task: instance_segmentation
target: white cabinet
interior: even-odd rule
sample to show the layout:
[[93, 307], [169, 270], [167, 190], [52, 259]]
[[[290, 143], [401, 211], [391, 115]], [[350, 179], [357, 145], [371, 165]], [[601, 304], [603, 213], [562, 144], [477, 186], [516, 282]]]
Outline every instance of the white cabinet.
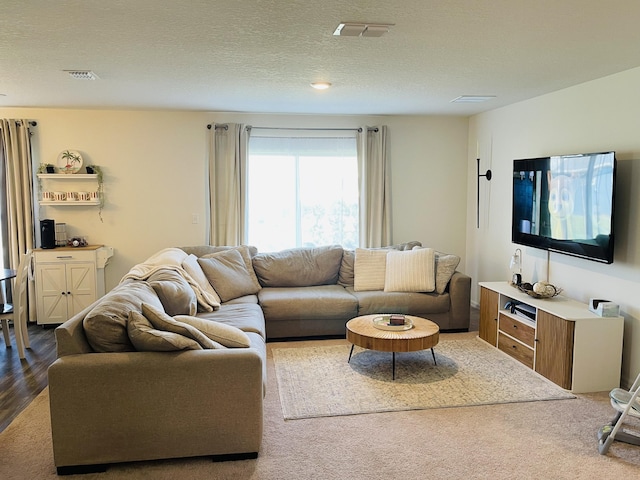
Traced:
[[63, 247], [52, 249], [38, 249], [34, 251], [36, 296], [37, 322], [42, 325], [51, 324], [61, 324], [105, 294], [104, 269], [113, 255], [112, 247], [96, 246], [85, 247]]
[[[570, 299], [561, 295], [550, 299], [534, 299], [505, 282], [481, 282], [480, 309], [480, 337], [560, 386], [575, 393], [607, 391], [620, 386], [624, 321], [623, 317], [600, 317], [590, 312], [587, 305]], [[504, 305], [511, 301], [528, 305], [533, 308], [536, 318], [530, 319], [510, 312]]]

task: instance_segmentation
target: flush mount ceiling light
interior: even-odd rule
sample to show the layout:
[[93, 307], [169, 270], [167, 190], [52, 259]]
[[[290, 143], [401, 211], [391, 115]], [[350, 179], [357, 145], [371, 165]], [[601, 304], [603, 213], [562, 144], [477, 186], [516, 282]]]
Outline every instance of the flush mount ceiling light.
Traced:
[[325, 90], [331, 87], [331, 83], [327, 82], [313, 82], [309, 85], [315, 89], [320, 90]]
[[390, 26], [394, 24], [372, 24], [366, 23], [344, 22], [339, 24], [333, 33], [334, 36], [350, 36], [355, 37], [359, 36], [368, 37], [379, 37], [388, 32]]
[[480, 103], [496, 98], [494, 95], [463, 95], [451, 100], [450, 104], [451, 103]]
[[93, 72], [89, 70], [63, 70], [69, 74], [72, 78], [80, 80], [96, 80], [100, 78]]

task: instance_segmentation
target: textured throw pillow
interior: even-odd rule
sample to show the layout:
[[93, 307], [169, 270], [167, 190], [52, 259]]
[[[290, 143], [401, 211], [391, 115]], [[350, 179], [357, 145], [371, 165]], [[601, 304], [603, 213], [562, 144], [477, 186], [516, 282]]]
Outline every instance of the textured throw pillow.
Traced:
[[354, 271], [354, 291], [362, 291], [383, 290], [385, 285], [386, 257], [389, 251], [386, 249], [367, 249], [357, 248], [355, 252]]
[[141, 351], [167, 351], [198, 350], [202, 348], [199, 343], [191, 339], [175, 333], [154, 329], [149, 321], [142, 313], [135, 311], [130, 311], [127, 324], [127, 331], [130, 339], [136, 350]]
[[196, 341], [202, 348], [206, 349], [225, 348], [218, 343], [213, 341], [199, 330], [190, 325], [177, 321], [165, 312], [147, 304], [142, 304], [142, 313], [149, 321], [154, 328], [158, 330], [172, 332]]
[[147, 280], [158, 296], [166, 312], [171, 316], [181, 314], [195, 315], [197, 311], [197, 300], [194, 290], [182, 276], [174, 270], [168, 269], [160, 269], [153, 273]]
[[384, 291], [389, 292], [432, 292], [435, 288], [435, 253], [433, 249], [429, 248], [424, 248], [415, 250], [401, 251], [390, 251], [386, 258], [386, 270]]
[[245, 348], [250, 347], [250, 340], [248, 335], [243, 331], [236, 327], [211, 320], [202, 319], [197, 317], [179, 315], [173, 318], [178, 321], [196, 328], [210, 339], [226, 347], [233, 348]]
[[[202, 268], [207, 278], [219, 296], [222, 302], [226, 302], [239, 297], [247, 295], [255, 294], [259, 291], [261, 287], [254, 274], [253, 277], [248, 270], [247, 265], [240, 252], [235, 249], [231, 249], [208, 256], [199, 258], [198, 262]], [[252, 266], [250, 271], [254, 272]]]
[[182, 267], [202, 289], [203, 293], [207, 298], [206, 299], [209, 304], [217, 304], [218, 308], [221, 301], [219, 296], [207, 278], [198, 262], [198, 257], [193, 254], [189, 254], [182, 263]]
[[435, 265], [436, 287], [437, 294], [443, 294], [461, 259], [457, 256], [452, 254], [447, 254], [439, 252], [435, 252]]
[[295, 248], [269, 253], [260, 253], [252, 258], [253, 267], [262, 286], [273, 287], [294, 287], [337, 284], [343, 252], [342, 247], [335, 245], [309, 248]]
[[95, 352], [110, 352], [131, 351], [135, 350], [127, 333], [127, 323], [130, 311], [134, 310], [140, 312], [142, 303], [147, 303], [162, 309], [162, 304], [155, 292], [147, 282], [141, 281], [130, 281], [119, 285], [101, 299], [97, 304], [85, 317], [83, 321], [83, 328], [88, 341]]

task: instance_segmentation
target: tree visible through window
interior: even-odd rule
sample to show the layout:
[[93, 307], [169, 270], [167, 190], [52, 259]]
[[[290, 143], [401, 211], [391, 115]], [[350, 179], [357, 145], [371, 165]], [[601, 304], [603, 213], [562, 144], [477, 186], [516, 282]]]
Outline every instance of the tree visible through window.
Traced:
[[277, 251], [285, 248], [318, 246], [336, 244], [353, 249], [359, 245], [358, 177], [356, 143], [355, 135], [351, 137], [275, 137], [257, 136], [252, 133], [249, 143], [248, 168], [248, 194], [247, 243], [256, 246], [261, 251]]

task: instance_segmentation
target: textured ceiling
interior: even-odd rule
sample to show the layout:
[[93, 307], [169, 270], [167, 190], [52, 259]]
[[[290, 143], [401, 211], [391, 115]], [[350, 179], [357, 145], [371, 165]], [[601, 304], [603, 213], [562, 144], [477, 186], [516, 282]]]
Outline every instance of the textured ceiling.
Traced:
[[[378, 114], [473, 114], [640, 66], [640, 0], [351, 0], [248, 0], [244, 1], [188, 0], [47, 0], [3, 1], [0, 7], [0, 107], [130, 108], [285, 113]], [[342, 21], [395, 24], [384, 37], [333, 37], [334, 29]], [[455, 104], [450, 101], [459, 95], [496, 95], [495, 99], [479, 104]], [[91, 69], [101, 78], [95, 81], [74, 80], [62, 70]], [[333, 88], [321, 92], [310, 89], [310, 81], [331, 81]]]

